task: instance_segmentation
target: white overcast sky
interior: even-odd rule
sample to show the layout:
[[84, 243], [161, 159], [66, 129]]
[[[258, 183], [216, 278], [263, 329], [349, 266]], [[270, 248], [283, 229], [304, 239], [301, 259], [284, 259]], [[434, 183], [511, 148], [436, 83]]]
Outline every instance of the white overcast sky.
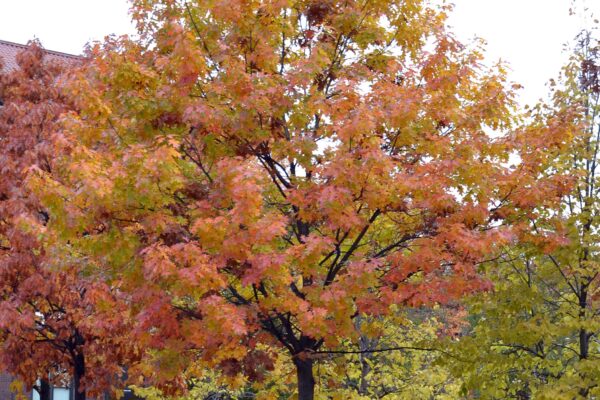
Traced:
[[[455, 9], [449, 21], [457, 37], [466, 42], [478, 35], [487, 41], [487, 57], [491, 62], [501, 59], [511, 64], [511, 79], [525, 86], [521, 96], [522, 102], [530, 104], [546, 94], [545, 83], [556, 74], [567, 57], [562, 53], [563, 45], [571, 40], [585, 22], [581, 17], [569, 16], [570, 0], [454, 0]], [[40, 39], [46, 48], [78, 54], [86, 43], [93, 40], [101, 40], [105, 35], [135, 33], [128, 14], [128, 0], [0, 0], [0, 39], [22, 43], [34, 38]], [[580, 5], [584, 4], [600, 17], [600, 0], [576, 0]]]

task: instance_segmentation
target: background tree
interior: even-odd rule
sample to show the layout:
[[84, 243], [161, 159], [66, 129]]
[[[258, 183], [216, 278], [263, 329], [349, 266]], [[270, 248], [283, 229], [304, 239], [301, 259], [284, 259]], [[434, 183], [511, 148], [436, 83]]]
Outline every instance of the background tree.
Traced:
[[[141, 34], [138, 42], [115, 38], [90, 50], [92, 61], [68, 87], [79, 112], [66, 119], [63, 131], [70, 146], [69, 157], [62, 160], [60, 177], [42, 176], [33, 186], [51, 214], [44, 240], [51, 249], [67, 249], [86, 263], [87, 272], [131, 294], [138, 344], [148, 349], [146, 362], [130, 371], [172, 390], [201, 373], [198, 364], [234, 375], [241, 372], [251, 375], [273, 368], [273, 355], [259, 347], [286, 349], [296, 371], [298, 399], [314, 399], [314, 362], [325, 354], [361, 349], [357, 318], [380, 318], [390, 313], [390, 307], [443, 303], [490, 286], [477, 273], [478, 266], [511, 237], [501, 222], [519, 208], [527, 208], [552, 195], [557, 182], [538, 183], [526, 170], [507, 165], [512, 145], [509, 136], [493, 140], [485, 132], [511, 126], [513, 101], [501, 69], [484, 70], [479, 49], [466, 49], [445, 30], [445, 9], [437, 10], [420, 1], [149, 1], [133, 1], [133, 12]], [[561, 134], [560, 126], [550, 133]]]
[[[0, 75], [0, 97], [4, 103], [0, 111], [0, 163], [3, 172], [0, 181], [0, 334], [2, 338], [0, 357], [3, 368], [20, 378], [30, 387], [41, 377], [43, 387], [47, 387], [46, 378], [54, 383], [68, 384], [72, 377], [77, 400], [84, 399], [87, 391], [98, 394], [116, 384], [123, 360], [132, 354], [126, 339], [128, 310], [115, 292], [104, 283], [90, 280], [82, 273], [80, 260], [68, 255], [68, 247], [59, 254], [46, 251], [38, 240], [50, 218], [38, 198], [29, 191], [25, 182], [31, 174], [41, 173], [50, 175], [54, 173], [57, 144], [65, 139], [58, 132], [59, 116], [71, 109], [71, 104], [60, 90], [59, 82], [68, 65], [49, 62], [44, 59], [44, 50], [34, 41], [28, 49], [17, 56], [18, 69]], [[39, 389], [45, 400], [50, 392]]]
[[559, 146], [530, 145], [523, 150], [539, 153], [540, 178], [563, 175], [571, 180], [570, 188], [558, 203], [544, 202], [526, 217], [526, 223], [519, 226], [519, 246], [508, 250], [503, 258], [489, 271], [495, 290], [476, 299], [471, 310], [475, 324], [472, 334], [462, 339], [458, 348], [461, 353], [473, 355], [472, 363], [459, 363], [459, 374], [468, 376], [467, 385], [483, 398], [547, 399], [562, 398], [594, 398], [600, 391], [597, 384], [600, 372], [597, 360], [599, 355], [598, 336], [600, 326], [598, 300], [599, 289], [598, 238], [598, 155], [600, 143], [600, 46], [592, 31], [584, 31], [578, 37], [571, 61], [564, 69], [558, 84], [553, 83], [552, 104], [539, 106], [531, 113], [531, 124], [523, 133], [523, 137], [547, 140], [546, 129], [572, 119], [574, 128]]

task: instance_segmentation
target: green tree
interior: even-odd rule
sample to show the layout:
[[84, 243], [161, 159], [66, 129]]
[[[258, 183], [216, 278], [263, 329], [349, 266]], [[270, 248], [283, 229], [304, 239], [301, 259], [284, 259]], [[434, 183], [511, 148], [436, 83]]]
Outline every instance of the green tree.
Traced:
[[562, 176], [569, 180], [569, 189], [558, 203], [547, 201], [528, 214], [515, 232], [520, 245], [509, 249], [501, 260], [487, 271], [494, 283], [494, 290], [477, 298], [470, 308], [475, 325], [470, 336], [463, 338], [457, 350], [471, 360], [467, 363], [457, 363], [459, 372], [466, 375], [467, 387], [481, 398], [554, 399], [595, 398], [600, 392], [598, 381], [600, 375], [598, 334], [600, 330], [599, 284], [600, 216], [598, 161], [600, 146], [600, 47], [592, 32], [585, 31], [577, 37], [577, 44], [570, 62], [564, 69], [558, 84], [553, 83], [553, 103], [539, 106], [532, 112], [530, 125], [522, 134], [537, 137], [542, 127], [551, 127], [573, 118], [575, 125], [570, 136], [556, 146], [524, 147], [524, 151], [540, 152], [541, 178]]

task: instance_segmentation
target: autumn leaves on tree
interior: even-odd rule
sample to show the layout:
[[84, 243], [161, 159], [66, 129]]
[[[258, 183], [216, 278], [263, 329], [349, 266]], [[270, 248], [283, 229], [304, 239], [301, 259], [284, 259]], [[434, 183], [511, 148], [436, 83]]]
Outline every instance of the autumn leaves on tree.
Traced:
[[572, 58], [564, 69], [562, 83], [553, 87], [552, 106], [533, 110], [530, 131], [546, 126], [561, 124], [569, 117], [578, 125], [560, 150], [545, 153], [541, 176], [558, 175], [569, 177], [571, 189], [556, 203], [541, 203], [528, 215], [529, 223], [519, 230], [519, 243], [505, 252], [500, 263], [489, 267], [495, 290], [473, 301], [473, 314], [485, 318], [461, 344], [460, 352], [467, 352], [475, 357], [474, 363], [458, 365], [460, 373], [470, 377], [471, 384], [492, 398], [515, 396], [519, 398], [595, 398], [598, 394], [597, 340], [598, 326], [598, 199], [598, 158], [600, 128], [598, 114], [600, 59], [598, 41], [587, 30], [578, 36]]
[[[179, 394], [210, 374], [215, 381], [252, 388], [265, 398], [285, 397], [285, 369], [294, 370], [297, 399], [315, 399], [315, 364], [331, 365], [341, 359], [359, 365], [356, 384], [349, 377], [318, 384], [324, 390], [346, 390], [346, 397], [379, 398], [402, 390], [374, 374], [373, 360], [391, 365], [397, 361], [375, 354], [431, 351], [451, 355], [455, 350], [440, 348], [435, 334], [458, 337], [472, 330], [474, 342], [484, 335], [486, 346], [519, 346], [533, 354], [532, 343], [505, 338], [483, 322], [470, 329], [459, 302], [464, 296], [488, 291], [493, 298], [518, 287], [495, 279], [520, 268], [559, 269], [550, 282], [563, 285], [548, 294], [580, 300], [579, 320], [591, 312], [595, 274], [593, 227], [595, 175], [594, 130], [588, 126], [592, 86], [582, 83], [557, 94], [556, 103], [522, 128], [502, 66], [482, 68], [480, 49], [462, 46], [445, 28], [445, 8], [435, 9], [418, 0], [328, 1], [134, 1], [131, 8], [141, 37], [111, 39], [91, 47], [84, 62], [65, 71], [45, 61], [37, 44], [21, 56], [20, 70], [2, 76], [0, 93], [6, 105], [0, 110], [0, 151], [5, 177], [0, 184], [1, 289], [2, 362], [30, 386], [39, 378], [58, 381], [73, 377], [78, 400], [120, 386], [126, 368], [130, 384]], [[468, 306], [474, 313], [506, 316], [485, 307], [505, 304], [501, 301]], [[582, 322], [573, 328], [590, 344], [596, 329]], [[433, 343], [426, 346], [408, 328], [416, 323]], [[412, 354], [414, 368], [431, 368], [430, 360]], [[577, 246], [579, 265], [572, 267], [570, 246]], [[412, 392], [416, 396], [449, 393], [445, 390]], [[580, 184], [575, 177], [583, 164], [587, 173]], [[280, 374], [279, 385], [259, 385]], [[576, 393], [587, 396], [592, 386], [585, 384]], [[582, 86], [589, 102], [579, 102]], [[469, 370], [463, 363], [450, 368]]]
[[2, 132], [0, 143], [3, 177], [0, 183], [0, 234], [1, 244], [0, 273], [1, 279], [0, 324], [2, 335], [2, 349], [0, 359], [4, 368], [17, 375], [29, 386], [41, 379], [43, 383], [64, 384], [72, 378], [76, 387], [84, 388], [88, 393], [99, 394], [111, 385], [111, 376], [120, 373], [124, 358], [131, 348], [128, 335], [128, 311], [118, 294], [104, 282], [82, 274], [81, 265], [76, 260], [56, 254], [40, 242], [51, 218], [40, 199], [28, 190], [28, 179], [42, 174], [55, 175], [57, 150], [64, 138], [60, 132], [58, 121], [60, 115], [72, 109], [72, 104], [60, 91], [58, 82], [64, 71], [64, 66], [43, 61], [44, 52], [36, 42], [17, 57], [19, 68], [0, 77], [0, 95], [5, 103], [0, 113], [0, 128]]

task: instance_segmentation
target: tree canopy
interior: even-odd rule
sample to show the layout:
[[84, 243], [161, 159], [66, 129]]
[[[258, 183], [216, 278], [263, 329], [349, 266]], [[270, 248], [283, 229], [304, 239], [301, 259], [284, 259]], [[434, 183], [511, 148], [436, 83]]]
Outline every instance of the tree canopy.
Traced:
[[449, 8], [417, 0], [238, 0], [220, 1], [133, 0], [132, 11], [140, 37], [109, 38], [90, 47], [84, 61], [68, 68], [46, 62], [37, 43], [20, 57], [20, 69], [0, 77], [0, 157], [7, 178], [0, 183], [0, 303], [1, 361], [30, 386], [38, 379], [73, 380], [78, 400], [132, 384], [144, 396], [219, 395], [309, 399], [322, 398], [532, 398], [588, 398], [595, 393], [596, 278], [595, 247], [598, 71], [597, 44], [588, 34], [554, 93], [554, 102], [522, 116], [514, 103], [517, 86], [507, 82], [505, 66], [484, 67], [482, 47], [462, 45], [445, 26]]

